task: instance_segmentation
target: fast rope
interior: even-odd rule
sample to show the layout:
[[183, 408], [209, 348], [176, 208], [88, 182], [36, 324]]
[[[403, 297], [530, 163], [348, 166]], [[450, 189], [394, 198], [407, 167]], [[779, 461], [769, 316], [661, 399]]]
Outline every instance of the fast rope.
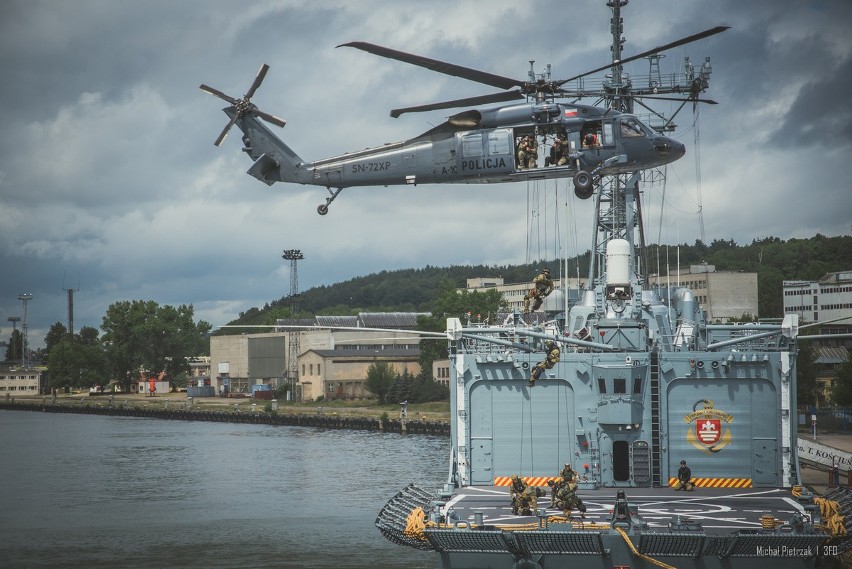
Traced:
[[677, 568], [643, 554], [638, 551], [625, 531], [619, 527], [613, 528], [620, 534], [634, 555], [652, 564], [665, 569], [677, 569]]

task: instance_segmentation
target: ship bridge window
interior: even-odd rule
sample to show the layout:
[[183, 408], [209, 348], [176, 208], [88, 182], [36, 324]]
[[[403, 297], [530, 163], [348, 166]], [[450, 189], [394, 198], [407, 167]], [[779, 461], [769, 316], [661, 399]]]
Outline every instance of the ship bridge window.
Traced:
[[601, 394], [605, 394], [607, 393], [606, 386], [606, 382], [605, 378], [599, 376], [598, 381], [599, 393]]
[[482, 138], [482, 134], [479, 133], [466, 135], [462, 138], [462, 152], [465, 157], [477, 157], [483, 155]]
[[613, 394], [626, 394], [626, 378], [614, 378], [613, 387]]
[[642, 390], [642, 378], [638, 376], [633, 378], [633, 394], [641, 394]]

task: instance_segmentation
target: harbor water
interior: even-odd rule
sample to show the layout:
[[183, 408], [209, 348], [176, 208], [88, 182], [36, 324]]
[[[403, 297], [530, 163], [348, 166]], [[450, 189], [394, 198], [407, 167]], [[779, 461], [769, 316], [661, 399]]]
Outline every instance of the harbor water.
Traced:
[[0, 411], [0, 566], [9, 569], [40, 568], [332, 568], [434, 568], [439, 564], [437, 555], [391, 545], [373, 526], [377, 513], [391, 496], [411, 482], [437, 489], [446, 479], [450, 440], [445, 437], [260, 425], [173, 421], [149, 419], [11, 411]]

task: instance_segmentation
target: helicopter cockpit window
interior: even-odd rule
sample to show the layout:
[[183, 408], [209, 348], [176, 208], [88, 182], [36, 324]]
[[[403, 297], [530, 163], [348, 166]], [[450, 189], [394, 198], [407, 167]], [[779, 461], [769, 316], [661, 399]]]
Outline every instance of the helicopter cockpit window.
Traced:
[[480, 133], [475, 134], [465, 135], [462, 140], [462, 152], [465, 157], [477, 157], [483, 155], [482, 136]]
[[612, 146], [614, 143], [613, 130], [613, 126], [611, 122], [605, 122], [602, 126], [602, 137], [601, 144], [604, 146]]
[[643, 137], [647, 135], [636, 118], [629, 117], [624, 119], [620, 123], [620, 133], [623, 138]]

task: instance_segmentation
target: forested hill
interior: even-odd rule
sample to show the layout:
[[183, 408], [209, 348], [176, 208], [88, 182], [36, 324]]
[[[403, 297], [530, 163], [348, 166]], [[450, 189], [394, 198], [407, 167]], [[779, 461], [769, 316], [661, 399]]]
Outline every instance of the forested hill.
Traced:
[[[665, 273], [667, 264], [674, 270], [678, 256], [681, 267], [704, 262], [715, 266], [717, 271], [758, 272], [760, 317], [782, 317], [782, 280], [818, 280], [828, 273], [852, 269], [852, 236], [826, 237], [818, 234], [812, 238], [783, 240], [772, 237], [756, 240], [742, 247], [731, 240], [715, 240], [708, 245], [698, 241], [690, 245], [654, 246], [649, 247], [645, 260], [654, 272]], [[315, 287], [301, 293], [298, 300], [299, 316], [330, 315], [354, 315], [360, 312], [385, 311], [431, 311], [435, 299], [448, 288], [465, 287], [467, 278], [482, 277], [502, 277], [507, 284], [531, 281], [541, 266], [551, 266], [553, 276], [561, 276], [557, 260], [510, 266], [458, 266], [384, 271], [328, 286]], [[277, 318], [291, 317], [289, 297], [283, 297], [260, 308], [251, 308], [229, 324], [274, 324]], [[587, 277], [589, 252], [568, 262], [568, 275]]]

